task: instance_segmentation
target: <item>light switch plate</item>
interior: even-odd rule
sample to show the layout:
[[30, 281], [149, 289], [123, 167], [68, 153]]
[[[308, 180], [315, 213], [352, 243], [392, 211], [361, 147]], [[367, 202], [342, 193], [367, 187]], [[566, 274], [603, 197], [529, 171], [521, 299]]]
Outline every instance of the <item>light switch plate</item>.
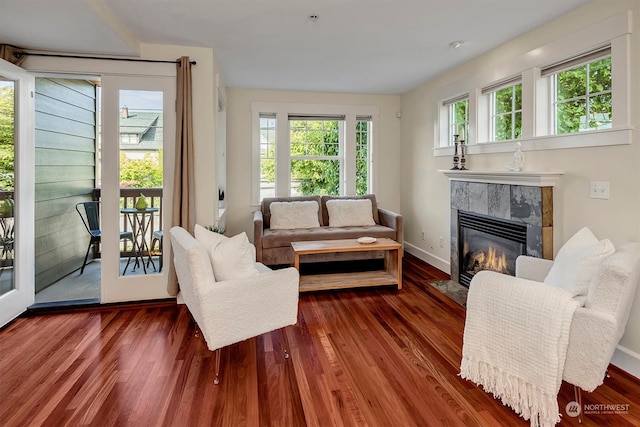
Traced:
[[592, 181], [590, 188], [590, 197], [596, 199], [609, 199], [610, 183], [606, 182]]

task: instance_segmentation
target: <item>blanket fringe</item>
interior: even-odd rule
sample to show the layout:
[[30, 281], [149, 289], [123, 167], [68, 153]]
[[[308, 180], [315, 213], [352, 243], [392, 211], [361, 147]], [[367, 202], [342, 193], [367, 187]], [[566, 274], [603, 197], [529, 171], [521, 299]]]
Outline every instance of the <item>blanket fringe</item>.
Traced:
[[462, 357], [460, 377], [482, 386], [484, 390], [491, 393], [495, 398], [499, 398], [505, 406], [512, 408], [515, 412], [525, 420], [530, 420], [531, 427], [544, 427], [553, 426], [560, 421], [560, 416], [557, 398], [557, 394], [553, 395], [547, 393], [517, 377], [508, 374], [497, 368], [480, 361], [471, 360], [467, 357]]

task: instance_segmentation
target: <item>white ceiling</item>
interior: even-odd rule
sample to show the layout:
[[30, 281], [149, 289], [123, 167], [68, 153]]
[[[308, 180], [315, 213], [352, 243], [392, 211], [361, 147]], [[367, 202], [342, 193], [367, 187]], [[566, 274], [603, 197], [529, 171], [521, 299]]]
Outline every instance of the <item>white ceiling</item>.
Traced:
[[[455, 66], [465, 62], [504, 43], [589, 1], [583, 0], [242, 0], [0, 0], [0, 42], [31, 49], [93, 54], [138, 56], [139, 43], [179, 45], [213, 48], [228, 87], [380, 94], [400, 94]], [[456, 50], [448, 46], [454, 40], [464, 40], [465, 44]], [[307, 18], [312, 13], [320, 16], [316, 23]]]

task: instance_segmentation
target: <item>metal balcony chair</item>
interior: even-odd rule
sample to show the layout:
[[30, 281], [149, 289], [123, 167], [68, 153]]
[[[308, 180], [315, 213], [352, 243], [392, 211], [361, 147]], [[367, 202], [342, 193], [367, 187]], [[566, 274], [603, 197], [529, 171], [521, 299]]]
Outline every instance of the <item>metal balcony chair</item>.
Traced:
[[[154, 230], [153, 233], [151, 242], [150, 249], [149, 248], [150, 253], [155, 253], [155, 248], [157, 242], [158, 245], [158, 251], [159, 267], [158, 271], [161, 272], [163, 267], [163, 230]], [[147, 261], [147, 268], [151, 262]]]
[[[100, 243], [101, 239], [101, 235], [99, 215], [99, 208], [100, 202], [95, 201], [77, 203], [75, 208], [83, 222], [86, 229], [90, 236], [90, 239], [84, 259], [80, 274], [83, 274], [92, 245]], [[133, 243], [133, 233], [130, 231], [120, 231], [120, 240], [129, 240]], [[129, 255], [128, 264], [131, 259], [131, 255]]]

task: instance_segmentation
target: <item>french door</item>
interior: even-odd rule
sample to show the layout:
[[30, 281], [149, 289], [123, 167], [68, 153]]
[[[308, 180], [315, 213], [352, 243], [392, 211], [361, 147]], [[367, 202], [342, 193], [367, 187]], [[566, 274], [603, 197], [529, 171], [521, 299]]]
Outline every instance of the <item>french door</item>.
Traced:
[[34, 192], [34, 78], [18, 67], [0, 59], [0, 257], [0, 327], [15, 318], [34, 302]]
[[[102, 303], [122, 301], [143, 300], [171, 297], [167, 292], [168, 269], [160, 266], [171, 261], [169, 240], [161, 235], [170, 226], [173, 188], [173, 176], [175, 129], [175, 77], [151, 77], [103, 75], [101, 79], [101, 98], [100, 167], [102, 247], [101, 298]], [[143, 196], [147, 205], [147, 209], [137, 209], [135, 204]], [[122, 238], [121, 232], [131, 233]]]

